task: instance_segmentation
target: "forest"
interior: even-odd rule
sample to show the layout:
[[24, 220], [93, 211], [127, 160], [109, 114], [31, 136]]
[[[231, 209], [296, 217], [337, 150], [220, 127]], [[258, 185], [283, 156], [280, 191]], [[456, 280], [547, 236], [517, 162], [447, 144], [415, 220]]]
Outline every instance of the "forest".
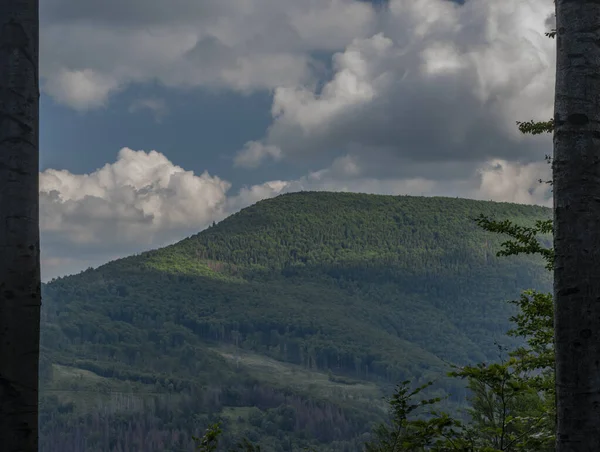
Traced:
[[[447, 375], [454, 367], [497, 361], [499, 356], [524, 344], [524, 337], [506, 336], [518, 307], [512, 302], [526, 290], [550, 291], [551, 278], [542, 255], [496, 256], [508, 236], [481, 227], [480, 215], [530, 228], [550, 218], [551, 210], [543, 207], [439, 197], [386, 196], [343, 193], [300, 192], [262, 201], [179, 243], [109, 263], [73, 276], [56, 279], [43, 286], [41, 356], [40, 451], [194, 451], [196, 436], [218, 423], [222, 429], [221, 444], [225, 448], [245, 438], [260, 445], [262, 451], [300, 450], [311, 446], [320, 451], [360, 451], [377, 426], [388, 419], [389, 405], [384, 398], [396, 394], [398, 382], [411, 381], [413, 386], [432, 384], [424, 390], [427, 397], [439, 398], [439, 406], [461, 419], [473, 384]], [[548, 232], [538, 235], [541, 245], [550, 246]]]

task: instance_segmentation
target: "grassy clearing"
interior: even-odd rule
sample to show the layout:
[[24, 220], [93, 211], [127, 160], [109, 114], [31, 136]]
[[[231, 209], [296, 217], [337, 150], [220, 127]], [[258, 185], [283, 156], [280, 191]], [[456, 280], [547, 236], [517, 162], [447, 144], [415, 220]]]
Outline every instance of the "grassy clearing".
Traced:
[[140, 412], [157, 397], [166, 397], [166, 394], [156, 393], [153, 386], [102, 377], [90, 371], [74, 367], [53, 364], [53, 378], [51, 384], [41, 390], [42, 395], [52, 395], [57, 397], [60, 403], [73, 403], [80, 412], [87, 413], [99, 410], [114, 412]]
[[358, 381], [354, 384], [348, 384], [332, 381], [327, 373], [304, 368], [301, 366], [282, 362], [254, 353], [243, 350], [237, 350], [230, 346], [210, 347], [225, 358], [244, 368], [254, 377], [261, 381], [276, 387], [288, 388], [295, 392], [307, 394], [311, 396], [336, 402], [342, 401], [379, 406], [383, 409], [387, 409], [387, 404], [382, 400], [383, 394], [381, 388], [374, 383], [362, 381]]

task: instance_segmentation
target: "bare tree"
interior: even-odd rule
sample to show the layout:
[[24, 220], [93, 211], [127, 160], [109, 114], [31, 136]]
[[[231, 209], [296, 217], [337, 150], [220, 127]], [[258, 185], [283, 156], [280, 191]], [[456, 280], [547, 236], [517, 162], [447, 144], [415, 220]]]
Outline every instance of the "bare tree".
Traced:
[[8, 452], [38, 452], [38, 370], [41, 296], [40, 289], [39, 221], [39, 101], [38, 68], [39, 28], [39, 0], [0, 0], [0, 450]]
[[557, 62], [555, 95], [553, 181], [554, 197], [554, 237], [555, 259], [554, 284], [556, 364], [557, 420], [556, 452], [584, 452], [600, 451], [600, 2], [596, 0], [556, 0]]

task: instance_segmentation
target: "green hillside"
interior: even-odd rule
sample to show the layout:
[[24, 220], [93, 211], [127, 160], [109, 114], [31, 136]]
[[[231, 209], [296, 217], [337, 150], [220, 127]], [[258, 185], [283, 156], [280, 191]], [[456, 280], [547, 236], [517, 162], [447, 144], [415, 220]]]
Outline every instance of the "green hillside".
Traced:
[[[505, 335], [511, 310], [506, 302], [527, 287], [550, 291], [550, 275], [538, 257], [496, 258], [503, 237], [483, 231], [471, 220], [481, 214], [526, 225], [551, 216], [549, 208], [459, 199], [306, 192], [283, 195], [251, 206], [200, 233], [171, 246], [115, 261], [93, 270], [53, 281], [43, 287], [42, 364], [43, 392], [42, 451], [192, 450], [190, 436], [218, 417], [226, 422], [230, 440], [238, 434], [261, 440], [265, 451], [298, 450], [297, 445], [318, 444], [320, 450], [358, 451], [362, 434], [384, 414], [381, 398], [390, 385], [406, 379], [422, 382], [442, 375], [450, 362], [459, 364], [497, 358], [496, 342], [511, 343]], [[439, 394], [451, 392], [451, 405], [464, 399], [464, 389], [443, 380], [436, 386]]]

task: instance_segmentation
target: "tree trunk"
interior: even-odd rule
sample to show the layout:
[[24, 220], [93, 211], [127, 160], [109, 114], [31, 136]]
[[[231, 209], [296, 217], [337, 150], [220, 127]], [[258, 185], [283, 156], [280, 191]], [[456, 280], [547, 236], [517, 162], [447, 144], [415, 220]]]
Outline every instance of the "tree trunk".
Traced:
[[38, 452], [38, 367], [41, 295], [40, 290], [39, 223], [39, 106], [38, 61], [39, 35], [38, 0], [0, 0], [0, 259], [0, 450], [8, 452]]
[[553, 165], [555, 266], [554, 279], [557, 418], [556, 452], [600, 452], [600, 2], [596, 0], [556, 0], [557, 58], [554, 124], [554, 156]]

